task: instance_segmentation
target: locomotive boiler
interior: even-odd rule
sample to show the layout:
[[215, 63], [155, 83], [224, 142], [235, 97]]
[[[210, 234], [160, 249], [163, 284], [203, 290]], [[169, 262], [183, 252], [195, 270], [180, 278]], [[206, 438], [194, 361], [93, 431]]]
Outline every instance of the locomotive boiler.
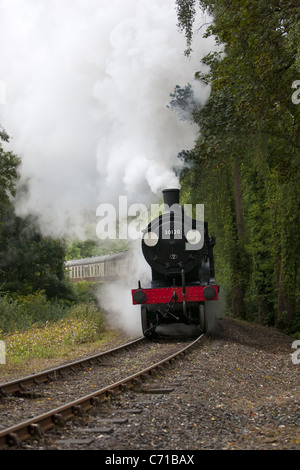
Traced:
[[142, 241], [142, 251], [145, 259], [151, 267], [152, 278], [149, 286], [142, 286], [138, 281], [138, 288], [132, 290], [132, 300], [134, 305], [141, 305], [141, 322], [144, 336], [151, 337], [155, 335], [157, 327], [162, 324], [179, 323], [194, 325], [203, 332], [207, 332], [208, 318], [206, 303], [218, 300], [219, 288], [215, 281], [213, 250], [216, 240], [208, 235], [208, 224], [189, 217], [179, 202], [179, 189], [168, 189], [163, 191], [165, 212], [149, 223], [143, 234]]

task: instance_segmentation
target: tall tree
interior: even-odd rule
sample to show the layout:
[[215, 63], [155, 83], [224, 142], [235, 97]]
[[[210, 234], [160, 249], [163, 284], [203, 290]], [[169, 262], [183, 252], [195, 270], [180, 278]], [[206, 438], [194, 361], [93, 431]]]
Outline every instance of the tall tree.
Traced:
[[9, 137], [3, 128], [0, 127], [0, 218], [3, 214], [4, 207], [8, 204], [10, 197], [15, 196], [16, 192], [16, 182], [18, 178], [18, 167], [20, 163], [20, 159], [16, 155], [11, 152], [4, 151], [2, 144], [2, 142], [9, 142]]
[[43, 290], [48, 298], [68, 298], [71, 294], [70, 286], [66, 280], [64, 263], [66, 251], [65, 244], [58, 240], [43, 237], [38, 230], [36, 222], [32, 217], [22, 218], [15, 215], [13, 205], [8, 205], [5, 212], [2, 226], [0, 242], [0, 283], [2, 292], [16, 292], [24, 294], [28, 294], [38, 291]]
[[[292, 85], [300, 73], [300, 8], [298, 0], [240, 0], [236, 3], [229, 0], [199, 0], [198, 6], [209, 11], [214, 20], [205, 35], [215, 34], [217, 43], [223, 44], [224, 52], [210, 54], [202, 60], [210, 66], [210, 72], [205, 76], [199, 73], [197, 77], [211, 83], [212, 91], [206, 107], [193, 114], [203, 131], [192, 157], [203, 164], [224, 164], [232, 168], [232, 185], [235, 202], [235, 224], [237, 257], [232, 266], [233, 279], [237, 274], [238, 283], [245, 286], [239, 294], [249, 296], [250, 291], [254, 293], [259, 306], [260, 318], [264, 321], [270, 317], [271, 304], [275, 310], [277, 325], [290, 326], [297, 321], [297, 303], [296, 286], [299, 281], [299, 192], [296, 185], [299, 180], [300, 132], [299, 107], [292, 102]], [[187, 37], [188, 53], [191, 53], [193, 19], [197, 5], [195, 1], [181, 0], [177, 2], [179, 22]], [[245, 269], [251, 260], [251, 278], [244, 277]], [[273, 268], [269, 269], [270, 275], [262, 277], [265, 272], [271, 258]], [[277, 294], [271, 300], [272, 292]], [[267, 246], [264, 240], [271, 244]]]
[[[15, 215], [13, 200], [16, 193], [16, 183], [18, 179], [18, 167], [21, 160], [11, 152], [4, 151], [0, 141], [0, 284], [1, 292], [16, 292], [27, 294], [39, 290], [44, 290], [48, 298], [57, 297], [71, 297], [71, 290], [67, 281], [66, 283], [64, 262], [66, 250], [64, 243], [60, 241], [46, 238], [41, 235], [38, 229], [38, 225], [32, 217], [22, 218]], [[0, 140], [8, 142], [9, 138], [4, 130], [0, 128]]]

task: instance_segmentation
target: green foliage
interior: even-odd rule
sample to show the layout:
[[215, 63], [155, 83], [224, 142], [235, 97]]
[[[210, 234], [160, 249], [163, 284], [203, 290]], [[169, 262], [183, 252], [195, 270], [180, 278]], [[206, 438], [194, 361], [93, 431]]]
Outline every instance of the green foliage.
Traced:
[[72, 241], [69, 245], [67, 249], [66, 258], [68, 260], [86, 258], [95, 256], [99, 256], [101, 252], [101, 248], [100, 248], [98, 243], [94, 240], [85, 240], [87, 241], [75, 240], [77, 241]]
[[55, 300], [49, 301], [43, 292], [36, 292], [30, 295], [4, 296], [0, 297], [0, 339], [5, 341], [7, 356], [9, 360], [21, 359], [53, 357], [66, 346], [77, 345], [96, 340], [103, 330], [103, 318], [101, 312], [96, 306], [94, 302], [82, 301], [68, 306], [60, 301]]
[[16, 195], [15, 185], [18, 178], [18, 167], [20, 163], [20, 159], [16, 155], [11, 152], [5, 152], [2, 147], [1, 140], [8, 142], [9, 138], [7, 134], [4, 130], [0, 128], [0, 217], [2, 217], [4, 211], [6, 206], [9, 202], [10, 197]]
[[81, 281], [72, 284], [72, 289], [73, 303], [95, 303], [96, 296], [96, 292], [98, 288], [98, 284], [93, 283], [86, 281]]
[[[211, 68], [208, 74], [195, 74], [199, 79], [211, 84], [212, 91], [206, 106], [195, 111], [193, 115], [201, 130], [201, 135], [193, 151], [189, 152], [187, 160], [192, 169], [182, 175], [183, 188], [186, 194], [196, 193], [198, 201], [205, 204], [205, 213], [210, 226], [214, 228], [217, 241], [215, 250], [217, 271], [229, 294], [232, 313], [287, 329], [291, 333], [295, 333], [299, 327], [299, 232], [300, 197], [298, 192], [300, 152], [300, 105], [296, 106], [291, 99], [293, 82], [299, 77], [300, 44], [299, 40], [300, 6], [293, 0], [265, 0], [232, 2], [228, 0], [200, 0], [199, 5], [213, 15], [214, 21], [207, 31], [206, 36], [213, 34], [223, 51], [208, 54], [202, 61]], [[176, 3], [180, 11], [178, 18], [182, 28], [186, 32], [187, 42], [190, 52], [195, 2], [183, 0]]]
[[18, 330], [27, 330], [34, 324], [41, 325], [48, 321], [56, 321], [63, 317], [66, 313], [66, 308], [60, 301], [48, 301], [44, 292], [37, 292], [27, 295], [17, 295], [13, 297], [8, 295], [0, 296], [0, 330], [3, 332]]
[[104, 324], [103, 321], [103, 317], [101, 311], [94, 303], [90, 302], [80, 302], [82, 303], [75, 304], [71, 306], [66, 317], [67, 318], [79, 320], [83, 322], [86, 321], [94, 324], [95, 328], [99, 331], [103, 328]]
[[30, 217], [23, 219], [15, 215], [14, 210], [11, 204], [7, 204], [2, 220], [2, 225], [0, 233], [0, 284], [2, 292], [16, 292], [26, 295], [38, 291], [43, 290], [48, 298], [69, 298], [71, 301], [71, 290], [69, 282], [66, 278], [64, 262], [66, 249], [64, 243], [58, 240], [43, 237], [38, 230], [37, 225], [34, 219]]
[[1, 204], [7, 203], [9, 199], [9, 195], [15, 195], [15, 182], [18, 177], [17, 168], [20, 161], [18, 157], [11, 152], [4, 152], [0, 144], [0, 198]]
[[97, 256], [103, 256], [108, 254], [115, 253], [121, 251], [125, 251], [128, 247], [126, 241], [120, 240], [108, 240], [100, 245], [98, 240], [89, 239], [84, 241], [80, 240], [73, 240], [67, 244], [66, 259], [69, 260], [87, 258]]
[[187, 44], [187, 48], [184, 55], [190, 55], [191, 51], [192, 51], [191, 47], [193, 34], [192, 27], [193, 27], [196, 10], [195, 7], [195, 0], [176, 0], [178, 20], [178, 26], [181, 30], [185, 32], [185, 35]]
[[[72, 300], [72, 288], [65, 274], [65, 259], [66, 247], [62, 241], [43, 237], [39, 231], [37, 221], [32, 217], [21, 218], [15, 215], [13, 200], [16, 193], [15, 185], [18, 178], [18, 166], [21, 160], [11, 152], [5, 152], [0, 142], [0, 294], [11, 293], [17, 293], [23, 295], [28, 295], [36, 292], [43, 291], [48, 299], [58, 298]], [[0, 128], [0, 140], [8, 142], [10, 138], [4, 130]]]
[[81, 304], [70, 308], [66, 317], [55, 322], [47, 321], [41, 325], [33, 324], [30, 329], [23, 331], [12, 331], [1, 335], [1, 339], [5, 341], [8, 360], [38, 358], [54, 357], [63, 350], [65, 346], [73, 346], [96, 340], [101, 332], [103, 327], [101, 314], [93, 305]]

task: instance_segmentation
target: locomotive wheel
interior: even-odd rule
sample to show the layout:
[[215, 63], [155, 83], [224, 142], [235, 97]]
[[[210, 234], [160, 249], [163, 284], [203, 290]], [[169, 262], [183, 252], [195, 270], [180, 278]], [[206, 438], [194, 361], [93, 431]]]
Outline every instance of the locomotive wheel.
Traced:
[[150, 325], [148, 326], [147, 310], [146, 306], [142, 305], [141, 308], [141, 318], [142, 328], [143, 334], [144, 334], [146, 330], [150, 327]]
[[207, 323], [207, 317], [205, 309], [205, 305], [204, 303], [200, 303], [199, 308], [199, 313], [200, 327], [203, 333], [206, 333], [207, 331], [208, 324]]
[[149, 314], [145, 305], [142, 305], [141, 308], [141, 317], [142, 329], [144, 336], [148, 338], [152, 338], [153, 337], [155, 332], [155, 328], [152, 329], [152, 323], [150, 323], [149, 318]]

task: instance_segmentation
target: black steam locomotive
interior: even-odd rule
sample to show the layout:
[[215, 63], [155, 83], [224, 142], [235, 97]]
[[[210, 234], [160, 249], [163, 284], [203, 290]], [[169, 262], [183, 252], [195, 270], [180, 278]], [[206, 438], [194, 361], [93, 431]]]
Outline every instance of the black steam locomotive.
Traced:
[[163, 190], [165, 212], [158, 217], [151, 221], [143, 235], [142, 244], [143, 255], [152, 269], [152, 276], [151, 285], [146, 288], [141, 287], [140, 282], [138, 288], [132, 290], [133, 305], [141, 304], [142, 333], [147, 337], [154, 336], [158, 325], [174, 323], [182, 323], [199, 327], [203, 333], [207, 331], [208, 317], [205, 306], [207, 301], [218, 300], [218, 287], [215, 282], [213, 251], [216, 239], [208, 237], [208, 224], [204, 222], [200, 223], [186, 214], [183, 207], [179, 203], [179, 190], [175, 189]]

